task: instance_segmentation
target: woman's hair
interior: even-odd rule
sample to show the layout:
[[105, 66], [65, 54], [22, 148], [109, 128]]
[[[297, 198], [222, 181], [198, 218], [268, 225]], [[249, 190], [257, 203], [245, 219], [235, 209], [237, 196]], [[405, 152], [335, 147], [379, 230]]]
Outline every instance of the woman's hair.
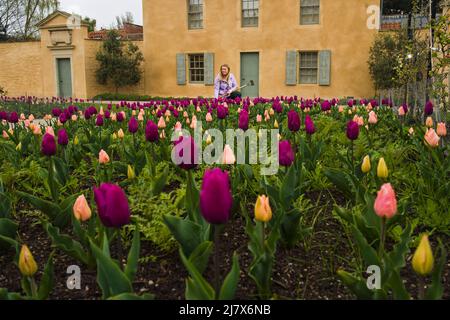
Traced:
[[223, 64], [222, 66], [221, 64], [220, 71], [220, 78], [223, 79], [224, 79], [222, 72], [222, 68], [226, 67], [228, 70], [228, 72], [225, 78], [228, 82], [230, 76], [231, 70], [230, 66], [227, 64]]

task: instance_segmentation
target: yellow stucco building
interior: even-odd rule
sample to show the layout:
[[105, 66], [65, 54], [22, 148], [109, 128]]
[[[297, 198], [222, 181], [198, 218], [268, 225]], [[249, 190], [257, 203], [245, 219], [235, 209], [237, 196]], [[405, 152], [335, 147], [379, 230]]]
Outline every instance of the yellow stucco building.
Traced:
[[[253, 79], [255, 86], [243, 89], [243, 95], [268, 97], [286, 95], [295, 95], [307, 97], [369, 97], [375, 93], [369, 74], [367, 62], [370, 47], [378, 30], [370, 26], [378, 17], [376, 10], [380, 0], [143, 0], [144, 41], [135, 41], [144, 54], [143, 79], [139, 85], [131, 88], [122, 88], [120, 92], [161, 96], [214, 96], [213, 81], [222, 64], [229, 64], [239, 83], [243, 85]], [[32, 95], [43, 97], [68, 95], [80, 98], [90, 98], [100, 93], [114, 90], [95, 83], [95, 55], [102, 41], [88, 39], [87, 26], [82, 24], [76, 29], [68, 28], [67, 23], [71, 16], [63, 12], [55, 12], [39, 24], [42, 40], [34, 42], [0, 44], [0, 86], [4, 86], [11, 96]]]
[[212, 96], [211, 86], [221, 64], [228, 63], [242, 86], [250, 80], [255, 80], [256, 86], [244, 90], [244, 94], [267, 96], [288, 95], [332, 97], [354, 96], [359, 97], [372, 96], [374, 92], [367, 65], [369, 50], [377, 30], [369, 27], [371, 20], [371, 6], [380, 4], [378, 0], [170, 0], [143, 0], [144, 22], [144, 42], [146, 91], [155, 95], [198, 96]]

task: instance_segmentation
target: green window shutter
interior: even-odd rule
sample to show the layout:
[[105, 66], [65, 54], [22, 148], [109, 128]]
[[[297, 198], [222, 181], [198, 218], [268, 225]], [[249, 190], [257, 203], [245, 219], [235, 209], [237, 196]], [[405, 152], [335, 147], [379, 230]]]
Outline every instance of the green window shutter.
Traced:
[[205, 53], [204, 56], [204, 69], [205, 67], [204, 84], [207, 85], [214, 85], [214, 77], [215, 79], [214, 72], [214, 53]]
[[295, 86], [297, 83], [297, 60], [298, 55], [297, 51], [287, 51], [286, 56], [286, 85]]
[[319, 85], [324, 86], [329, 86], [331, 82], [331, 51], [329, 50], [324, 50], [319, 52]]
[[178, 53], [176, 56], [177, 80], [177, 84], [180, 85], [186, 85], [186, 55], [182, 53]]

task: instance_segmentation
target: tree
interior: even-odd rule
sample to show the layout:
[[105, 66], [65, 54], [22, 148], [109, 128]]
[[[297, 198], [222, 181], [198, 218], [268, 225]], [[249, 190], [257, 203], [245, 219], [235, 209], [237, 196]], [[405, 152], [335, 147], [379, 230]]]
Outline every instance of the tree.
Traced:
[[38, 30], [35, 25], [49, 14], [59, 8], [59, 0], [0, 0], [0, 26], [3, 31], [4, 37], [19, 39], [29, 39], [36, 38], [38, 34]]
[[115, 92], [118, 93], [118, 89], [123, 86], [134, 85], [140, 82], [142, 75], [141, 64], [144, 60], [143, 55], [137, 46], [130, 42], [125, 46], [123, 41], [121, 41], [119, 33], [115, 30], [108, 31], [107, 37], [96, 56], [96, 59], [99, 63], [99, 67], [96, 72], [97, 83], [104, 85], [111, 83], [115, 88]]
[[449, 94], [450, 79], [449, 75], [450, 71], [450, 22], [450, 12], [447, 12], [438, 19], [432, 22], [432, 26], [434, 33], [434, 49], [432, 53], [433, 61], [433, 67], [431, 71], [431, 75], [433, 78], [433, 95], [440, 103], [440, 107], [444, 114], [444, 122], [447, 118], [447, 113], [450, 107]]
[[92, 19], [88, 17], [85, 17], [83, 20], [84, 23], [88, 24], [88, 32], [92, 32], [95, 31], [96, 27], [96, 19]]
[[117, 29], [122, 29], [124, 24], [126, 23], [130, 23], [133, 24], [134, 22], [134, 18], [132, 13], [130, 12], [126, 12], [125, 15], [120, 16], [116, 16], [116, 19]]
[[401, 48], [400, 40], [398, 35], [387, 33], [379, 33], [376, 37], [372, 46], [370, 49], [368, 64], [369, 64], [369, 70], [376, 90], [385, 90], [397, 87], [398, 85], [395, 68], [398, 62], [396, 57]]

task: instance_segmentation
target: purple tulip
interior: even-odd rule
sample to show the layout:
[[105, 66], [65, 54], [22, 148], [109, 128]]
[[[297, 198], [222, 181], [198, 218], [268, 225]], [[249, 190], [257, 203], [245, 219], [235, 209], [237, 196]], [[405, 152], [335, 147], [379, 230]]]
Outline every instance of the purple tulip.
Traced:
[[46, 133], [43, 137], [41, 145], [41, 151], [44, 155], [48, 156], [52, 156], [56, 154], [56, 144], [54, 136], [53, 136], [50, 134]]
[[6, 120], [8, 119], [8, 115], [7, 112], [3, 111], [0, 111], [0, 121], [2, 120]]
[[409, 113], [408, 112], [408, 106], [405, 102], [402, 106], [404, 110], [405, 114]]
[[[193, 138], [191, 137], [187, 137], [181, 136], [178, 141], [174, 141], [174, 151], [175, 157], [177, 157], [180, 163], [178, 164], [182, 169], [186, 170], [190, 170], [196, 168], [198, 164], [199, 151], [197, 147]], [[190, 158], [185, 160], [184, 151], [188, 152], [185, 158], [189, 157]]]
[[89, 109], [86, 109], [84, 112], [84, 117], [87, 121], [88, 120], [91, 118], [92, 114], [91, 114]]
[[273, 108], [275, 112], [280, 113], [281, 113], [283, 109], [282, 106], [281, 102], [279, 100], [275, 100], [273, 103], [272, 108]]
[[430, 101], [428, 101], [425, 106], [424, 111], [425, 115], [427, 116], [431, 116], [433, 114], [434, 108], [433, 103]]
[[117, 113], [117, 121], [119, 122], [123, 122], [124, 120], [124, 116], [122, 112], [118, 112], [120, 113]]
[[106, 119], [110, 119], [111, 112], [109, 110], [105, 110], [104, 113], [105, 120]]
[[128, 124], [128, 131], [133, 134], [134, 134], [138, 131], [139, 127], [139, 124], [135, 117], [133, 115], [130, 120]]
[[279, 142], [279, 164], [283, 166], [289, 166], [294, 162], [295, 156], [290, 143], [288, 140], [284, 140]]
[[17, 113], [15, 112], [11, 112], [9, 116], [9, 122], [12, 123], [18, 123], [19, 119], [19, 117]]
[[359, 128], [358, 123], [352, 120], [347, 123], [347, 128], [346, 132], [348, 139], [352, 140], [356, 140], [358, 138], [359, 134]]
[[243, 130], [244, 131], [248, 130], [249, 124], [249, 113], [244, 108], [239, 115], [239, 128]]
[[159, 135], [158, 126], [152, 121], [150, 119], [147, 123], [145, 131], [146, 140], [150, 142], [157, 142], [159, 139]]
[[68, 115], [64, 112], [59, 116], [59, 121], [63, 124], [65, 124], [66, 123], [68, 119]]
[[314, 124], [310, 116], [308, 115], [306, 115], [305, 118], [305, 129], [307, 134], [310, 135], [314, 134], [316, 131], [315, 125]]
[[66, 130], [64, 129], [60, 129], [57, 134], [58, 136], [58, 144], [64, 146], [68, 145], [68, 135]]
[[203, 178], [202, 187], [200, 193], [200, 207], [202, 215], [207, 222], [211, 224], [225, 224], [230, 218], [231, 210], [233, 201], [232, 196], [228, 172], [222, 170], [218, 168], [206, 171]]
[[218, 119], [225, 119], [227, 116], [228, 112], [227, 107], [226, 109], [223, 105], [219, 105], [217, 108], [217, 115]]
[[119, 228], [130, 223], [130, 211], [128, 201], [124, 191], [118, 186], [114, 184], [103, 183], [99, 188], [94, 188], [94, 196], [98, 212], [100, 219], [105, 226], [111, 228]]
[[100, 127], [104, 125], [104, 119], [102, 115], [98, 115], [96, 118], [96, 126], [99, 126]]
[[293, 110], [290, 110], [288, 113], [288, 127], [290, 131], [295, 132], [299, 131], [300, 130], [301, 122], [300, 118], [297, 112]]
[[53, 108], [52, 111], [52, 115], [55, 117], [59, 117], [61, 115], [62, 111], [60, 108]]
[[326, 100], [321, 103], [321, 107], [322, 111], [325, 111], [323, 112], [331, 110], [331, 103], [327, 100]]

